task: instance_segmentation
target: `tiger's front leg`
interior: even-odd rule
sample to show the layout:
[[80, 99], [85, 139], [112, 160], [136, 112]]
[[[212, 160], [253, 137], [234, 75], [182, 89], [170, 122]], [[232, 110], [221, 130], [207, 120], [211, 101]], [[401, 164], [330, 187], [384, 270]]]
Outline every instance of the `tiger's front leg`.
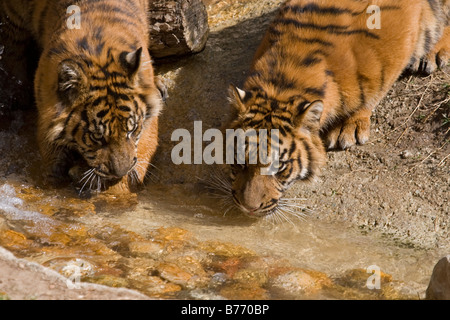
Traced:
[[325, 138], [326, 147], [329, 149], [335, 149], [340, 148], [344, 150], [356, 145], [357, 143], [363, 145], [370, 139], [370, 119], [372, 112], [366, 109], [363, 109], [356, 112], [350, 117], [342, 122], [343, 123], [337, 125], [328, 132]]

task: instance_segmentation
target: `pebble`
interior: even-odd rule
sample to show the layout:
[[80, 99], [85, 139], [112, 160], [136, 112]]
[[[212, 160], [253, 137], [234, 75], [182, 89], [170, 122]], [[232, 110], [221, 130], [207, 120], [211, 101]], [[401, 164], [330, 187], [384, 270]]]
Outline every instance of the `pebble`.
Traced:
[[402, 159], [408, 159], [412, 157], [413, 157], [413, 155], [411, 151], [407, 150], [403, 151], [400, 155]]

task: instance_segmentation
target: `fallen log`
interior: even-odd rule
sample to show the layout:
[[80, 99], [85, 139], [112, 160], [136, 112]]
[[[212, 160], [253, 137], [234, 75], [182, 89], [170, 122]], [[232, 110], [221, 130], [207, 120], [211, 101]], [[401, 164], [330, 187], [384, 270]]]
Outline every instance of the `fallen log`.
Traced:
[[161, 58], [173, 56], [179, 56], [201, 52], [205, 47], [209, 33], [208, 18], [206, 7], [202, 0], [150, 0], [150, 52], [153, 58]]

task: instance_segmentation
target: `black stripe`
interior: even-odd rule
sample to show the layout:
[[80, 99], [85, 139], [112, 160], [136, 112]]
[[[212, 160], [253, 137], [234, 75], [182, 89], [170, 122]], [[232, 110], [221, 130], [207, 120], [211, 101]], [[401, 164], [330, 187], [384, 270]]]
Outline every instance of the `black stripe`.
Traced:
[[89, 91], [90, 89], [91, 93], [93, 91], [102, 91], [106, 90], [107, 87], [105, 85], [101, 85], [93, 86], [95, 85], [90, 85]]
[[280, 156], [279, 160], [280, 158], [280, 160], [284, 158], [284, 157], [288, 151], [287, 149], [284, 149]]
[[83, 50], [88, 51], [86, 52], [91, 53], [87, 38], [85, 35], [83, 38], [77, 40], [76, 42], [78, 47]]
[[305, 93], [323, 98], [325, 97], [326, 87], [327, 89], [327, 83], [323, 83], [325, 84], [320, 88], [316, 88], [310, 87], [304, 89]]
[[132, 111], [130, 107], [123, 105], [118, 107], [120, 111], [126, 112], [130, 112]]
[[[312, 169], [312, 154], [310, 146], [307, 143], [307, 142], [302, 139], [301, 141], [307, 153], [308, 157], [307, 175], [304, 178], [303, 176], [303, 180], [306, 180], [311, 178], [313, 174]], [[302, 165], [303, 166], [303, 162]], [[303, 169], [303, 167], [301, 168]]]
[[113, 82], [112, 86], [116, 88], [125, 89], [132, 89], [129, 85], [128, 83], [124, 82]]
[[98, 44], [97, 45], [95, 49], [95, 54], [99, 56], [103, 51], [105, 44], [106, 44], [105, 41], [102, 41]]
[[112, 96], [115, 100], [131, 101], [130, 97], [128, 95], [124, 94], [118, 93], [114, 91], [109, 88], [107, 88], [107, 91], [108, 95]]
[[279, 108], [278, 102], [274, 100], [272, 100], [270, 104], [271, 106], [271, 110], [275, 110]]
[[80, 125], [80, 123], [77, 123], [73, 129], [71, 133], [71, 136], [74, 137], [75, 137], [77, 132], [78, 132]]
[[284, 33], [276, 29], [275, 26], [271, 25], [268, 30], [268, 32], [271, 36], [276, 37], [278, 37], [284, 34]]
[[102, 118], [106, 116], [109, 112], [111, 110], [107, 109], [105, 109], [100, 111], [99, 111], [96, 116], [98, 118]]
[[364, 89], [363, 82], [368, 80], [366, 77], [360, 74], [358, 74], [358, 80], [360, 92], [360, 99], [361, 107], [366, 105], [366, 97]]
[[302, 38], [297, 36], [293, 36], [295, 40], [305, 43], [310, 44], [317, 44], [328, 47], [334, 47], [334, 44], [330, 42], [326, 41], [316, 38]]
[[301, 66], [306, 67], [310, 67], [319, 63], [323, 61], [321, 57], [317, 57], [320, 55], [321, 56], [327, 56], [327, 53], [322, 50], [314, 50], [314, 51], [309, 53], [308, 56], [301, 61]]
[[271, 116], [274, 116], [272, 117], [278, 119], [289, 124], [293, 123], [292, 122], [292, 118], [290, 118], [280, 115], [275, 115], [277, 114]]
[[438, 0], [428, 0], [428, 3], [433, 12], [435, 16], [440, 13], [440, 8]]
[[48, 53], [50, 56], [63, 54], [63, 53], [67, 52], [67, 48], [66, 48], [64, 43], [60, 43], [55, 47], [51, 48], [48, 52]]
[[274, 206], [278, 201], [278, 199], [271, 199], [269, 203], [267, 204], [269, 205], [267, 205], [261, 209], [259, 209], [263, 211]]
[[287, 135], [287, 133], [285, 128], [281, 126], [282, 127], [277, 128], [281, 136], [286, 137]]
[[383, 91], [385, 84], [385, 70], [384, 66], [381, 67], [380, 84], [380, 91]]
[[64, 124], [64, 128], [67, 128], [69, 122], [73, 116], [75, 112], [75, 110], [72, 110], [67, 117]]
[[[85, 124], [89, 124], [89, 118], [87, 113], [87, 109], [83, 109], [83, 111], [81, 113], [81, 121], [85, 122]], [[87, 130], [87, 128], [84, 129]]]
[[92, 106], [95, 107], [99, 105], [103, 102], [107, 102], [107, 97], [103, 96], [97, 98], [92, 102]]
[[276, 75], [270, 75], [268, 79], [266, 79], [266, 81], [278, 88], [285, 89], [292, 89], [296, 88], [296, 84], [293, 80], [288, 79], [286, 75], [282, 73], [280, 73]]
[[291, 144], [289, 152], [290, 157], [293, 153], [294, 153], [297, 148], [295, 141], [292, 141]]
[[301, 61], [301, 65], [305, 67], [310, 67], [314, 65], [318, 64], [323, 61], [321, 58], [318, 58], [314, 56], [309, 55], [311, 56], [309, 56]]
[[424, 47], [425, 53], [429, 53], [432, 48], [433, 44], [433, 39], [431, 33], [431, 32], [428, 28], [425, 32], [425, 43]]
[[275, 22], [276, 25], [291, 26], [301, 29], [310, 29], [324, 31], [331, 34], [338, 35], [350, 35], [361, 34], [374, 39], [378, 39], [381, 38], [377, 35], [364, 29], [348, 30], [349, 26], [329, 25], [318, 25], [311, 23], [305, 23], [292, 19], [288, 19], [282, 18], [280, 19], [276, 19]]
[[321, 14], [338, 15], [347, 14], [356, 15], [360, 14], [360, 13], [349, 10], [350, 9], [345, 9], [331, 6], [327, 7], [321, 7], [316, 4], [311, 3], [302, 7], [294, 5], [289, 5], [285, 6], [281, 11], [285, 13], [289, 12], [297, 14], [312, 13]]

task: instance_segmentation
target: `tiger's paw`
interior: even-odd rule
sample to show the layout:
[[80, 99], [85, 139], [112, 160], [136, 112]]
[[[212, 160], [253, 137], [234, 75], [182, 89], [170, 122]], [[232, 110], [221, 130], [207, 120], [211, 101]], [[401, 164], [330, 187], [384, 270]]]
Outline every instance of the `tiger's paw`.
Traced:
[[450, 51], [444, 49], [440, 51], [439, 52], [436, 56], [436, 62], [439, 69], [444, 69], [448, 64], [450, 60]]
[[438, 53], [434, 52], [430, 53], [419, 61], [409, 67], [410, 71], [426, 75], [427, 76], [432, 74], [438, 69], [443, 69], [448, 63], [450, 59], [450, 54], [447, 50], [441, 49]]
[[340, 149], [344, 150], [349, 148], [357, 144], [363, 145], [369, 140], [370, 136], [370, 116], [353, 116], [345, 121], [341, 124], [336, 126], [330, 131], [328, 133], [325, 140], [326, 146], [329, 150], [336, 149]]

